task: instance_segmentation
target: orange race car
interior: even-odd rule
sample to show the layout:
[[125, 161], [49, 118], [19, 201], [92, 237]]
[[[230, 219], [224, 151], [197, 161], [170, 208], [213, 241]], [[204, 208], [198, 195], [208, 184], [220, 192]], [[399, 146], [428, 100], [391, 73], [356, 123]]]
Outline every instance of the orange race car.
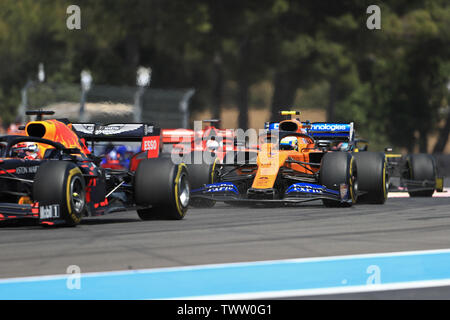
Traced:
[[[366, 141], [356, 137], [355, 130], [353, 122], [347, 123], [313, 122], [306, 121], [301, 123], [305, 133], [306, 133], [314, 139], [316, 147], [324, 152], [328, 152], [332, 153], [339, 152], [344, 152], [352, 154], [356, 163], [358, 182], [358, 192], [357, 203], [362, 203], [383, 204], [387, 199], [390, 174], [389, 167], [389, 158], [382, 152], [371, 152], [367, 151]], [[264, 127], [269, 131], [274, 130], [278, 130], [280, 124], [277, 122], [267, 122]]]
[[[337, 152], [328, 152], [320, 148], [312, 137], [306, 133], [306, 125], [294, 118], [279, 122], [279, 130], [268, 131], [259, 137], [259, 148], [235, 153], [232, 163], [226, 162], [215, 162], [214, 167], [211, 173], [212, 183], [205, 184], [199, 188], [191, 188], [191, 200], [202, 199], [212, 202], [217, 201], [224, 201], [231, 204], [236, 203], [295, 203], [322, 199], [325, 206], [350, 206], [356, 202], [358, 194], [358, 185], [356, 161], [351, 153]], [[293, 111], [283, 111], [281, 115], [295, 116], [300, 113]]]

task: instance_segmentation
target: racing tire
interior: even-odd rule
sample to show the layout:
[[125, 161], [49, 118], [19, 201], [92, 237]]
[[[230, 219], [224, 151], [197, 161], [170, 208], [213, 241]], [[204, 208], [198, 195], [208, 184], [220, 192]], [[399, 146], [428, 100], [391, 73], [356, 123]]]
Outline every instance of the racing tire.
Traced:
[[85, 180], [80, 169], [73, 163], [65, 161], [48, 161], [40, 165], [37, 171], [33, 185], [33, 197], [34, 201], [39, 202], [39, 206], [52, 205], [59, 205], [60, 217], [64, 222], [64, 226], [74, 226], [80, 223], [86, 209], [86, 189]]
[[[198, 164], [194, 163], [194, 159], [200, 159], [195, 157], [194, 153], [192, 153], [191, 158], [191, 164], [187, 164], [187, 170], [190, 178], [191, 190], [201, 189], [205, 184], [212, 184], [216, 179], [216, 165], [218, 161], [218, 158], [215, 158], [212, 164], [204, 163], [202, 158], [202, 163]], [[200, 198], [191, 198], [190, 203], [191, 207], [202, 208], [210, 208], [215, 205], [216, 201], [210, 199]], [[201, 155], [201, 152], [197, 153]]]
[[321, 165], [319, 179], [320, 184], [332, 190], [340, 191], [340, 184], [347, 184], [349, 192], [349, 201], [343, 202], [327, 199], [322, 199], [323, 204], [327, 207], [349, 207], [356, 203], [357, 199], [358, 179], [357, 180], [358, 174], [356, 163], [353, 156], [349, 153], [339, 152], [330, 152], [325, 153], [321, 161]]
[[389, 182], [386, 168], [387, 164], [385, 154], [380, 152], [356, 152], [352, 154], [355, 158], [358, 171], [358, 189], [361, 193], [358, 197], [357, 203], [378, 204], [384, 204], [387, 199]]
[[[436, 166], [434, 158], [430, 154], [416, 154], [407, 156], [407, 162], [409, 169], [409, 177], [407, 177], [411, 180], [424, 181], [436, 181]], [[414, 188], [408, 186], [408, 192], [410, 197], [432, 197], [432, 196], [436, 188], [432, 188], [428, 190], [414, 191], [410, 191], [410, 187], [412, 189]]]
[[141, 161], [135, 173], [134, 184], [135, 201], [138, 206], [147, 207], [142, 209], [137, 210], [139, 217], [143, 220], [180, 220], [184, 218], [187, 213], [190, 195], [190, 189], [188, 173], [185, 164], [174, 164], [166, 158], [155, 158], [153, 159], [146, 159]]

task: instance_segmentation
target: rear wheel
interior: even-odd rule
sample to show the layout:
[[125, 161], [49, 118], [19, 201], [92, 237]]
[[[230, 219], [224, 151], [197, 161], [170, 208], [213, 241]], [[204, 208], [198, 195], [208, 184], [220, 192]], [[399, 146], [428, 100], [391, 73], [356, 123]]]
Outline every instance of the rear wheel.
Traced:
[[[191, 186], [191, 190], [201, 189], [205, 184], [210, 184], [214, 183], [216, 175], [216, 164], [218, 160], [217, 157], [211, 164], [203, 162], [198, 164], [194, 163], [194, 161], [187, 165], [188, 172]], [[190, 203], [191, 206], [199, 208], [210, 208], [215, 205], [216, 201], [210, 199], [200, 198], [191, 198]], [[192, 159], [196, 159], [194, 153], [192, 155]]]
[[[436, 165], [434, 159], [431, 155], [425, 154], [415, 154], [408, 156], [407, 161], [409, 169], [409, 180], [421, 182], [435, 183], [436, 179]], [[434, 187], [427, 190], [413, 191], [415, 186], [408, 186], [408, 192], [411, 197], [431, 197], [435, 191]], [[424, 187], [419, 186], [420, 189]]]
[[351, 206], [357, 201], [358, 179], [357, 180], [358, 174], [356, 163], [351, 154], [342, 152], [331, 152], [324, 154], [321, 163], [320, 174], [319, 179], [321, 184], [327, 188], [333, 190], [340, 191], [340, 184], [346, 184], [348, 188], [349, 201], [345, 202], [340, 202], [335, 200], [323, 199], [323, 204], [328, 207], [334, 207]]
[[74, 163], [63, 161], [49, 161], [43, 163], [37, 171], [33, 185], [33, 195], [34, 201], [39, 202], [39, 206], [55, 205], [59, 205], [60, 220], [61, 218], [66, 226], [74, 226], [79, 224], [86, 208], [86, 199], [85, 182], [81, 171]]
[[353, 154], [355, 158], [358, 169], [358, 186], [361, 194], [358, 198], [358, 203], [383, 204], [387, 199], [389, 180], [387, 174], [386, 166], [387, 164], [385, 154], [380, 152], [358, 152]]
[[136, 204], [147, 208], [138, 210], [138, 216], [143, 220], [153, 220], [157, 219], [174, 220], [179, 220], [183, 219], [187, 211], [190, 197], [190, 189], [186, 167], [184, 164], [174, 164], [166, 158], [156, 158], [154, 159], [145, 159], [140, 162], [135, 174], [134, 184], [135, 198]]

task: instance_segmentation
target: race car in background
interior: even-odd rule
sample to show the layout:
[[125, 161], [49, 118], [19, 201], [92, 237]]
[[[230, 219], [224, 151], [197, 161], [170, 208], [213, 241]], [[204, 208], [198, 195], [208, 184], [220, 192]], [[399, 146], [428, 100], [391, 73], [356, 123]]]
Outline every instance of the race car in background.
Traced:
[[[393, 153], [391, 148], [387, 147], [386, 150], [387, 168], [389, 179], [389, 192], [408, 192], [410, 197], [432, 197], [435, 192], [444, 192], [444, 177], [439, 175], [439, 171], [435, 159], [432, 155], [423, 153], [406, 155]], [[368, 146], [365, 147], [367, 150]]]
[[302, 123], [296, 119], [282, 121], [279, 125], [279, 130], [268, 131], [259, 137], [259, 147], [255, 150], [247, 150], [236, 152], [233, 163], [225, 162], [216, 162], [214, 172], [210, 172], [213, 178], [213, 183], [205, 184], [198, 188], [191, 188], [191, 199], [204, 199], [212, 201], [222, 201], [232, 204], [278, 204], [299, 203], [316, 200], [321, 200], [325, 206], [351, 206], [356, 202], [358, 194], [358, 173], [355, 160], [352, 154], [339, 152], [333, 153], [325, 152], [317, 146], [313, 138], [305, 132]]
[[[181, 129], [162, 129], [163, 152], [163, 156], [172, 158], [175, 163], [182, 162], [186, 164], [189, 175], [191, 189], [197, 189], [202, 187], [203, 185], [213, 183], [217, 164], [223, 162], [226, 156], [230, 152], [244, 152], [249, 149], [245, 147], [245, 142], [238, 142], [234, 130], [228, 129], [220, 129], [220, 120], [213, 119], [211, 120], [202, 120], [203, 125], [201, 130]], [[190, 205], [196, 207], [206, 208], [214, 206], [215, 201], [211, 199], [201, 198], [191, 198]]]
[[213, 153], [216, 158], [223, 159], [226, 153], [231, 150], [234, 150], [235, 142], [235, 138], [233, 130], [219, 129], [220, 120], [212, 119], [210, 120], [202, 120], [202, 124], [206, 124], [201, 130], [181, 129], [162, 129], [163, 152], [171, 153], [173, 155], [185, 158], [195, 152], [208, 152]]
[[[444, 178], [439, 175], [435, 159], [432, 155], [423, 153], [405, 155], [393, 153], [391, 147], [385, 148], [386, 165], [388, 192], [407, 192], [412, 197], [431, 197], [435, 192], [443, 192]], [[353, 138], [348, 141], [338, 139], [336, 145], [331, 149], [341, 149], [359, 153], [361, 158], [368, 151], [369, 145], [369, 141], [365, 139], [357, 138], [353, 132]]]
[[125, 170], [130, 167], [130, 162], [133, 156], [137, 153], [141, 151], [141, 146], [137, 147], [133, 147], [129, 145], [118, 144], [118, 145], [112, 143], [108, 143], [103, 149], [100, 154], [102, 155], [102, 160], [100, 164], [102, 168], [121, 170], [119, 169]]
[[[150, 124], [111, 124], [103, 125], [84, 123], [71, 123], [64, 119], [42, 119], [43, 115], [53, 115], [48, 111], [28, 111], [27, 115], [36, 115], [37, 119], [26, 124], [22, 135], [0, 136], [0, 221], [29, 218], [44, 226], [73, 226], [79, 224], [83, 217], [128, 210], [137, 210], [139, 217], [144, 220], [157, 219], [182, 219], [186, 214], [189, 201], [189, 185], [186, 167], [182, 164], [177, 165], [160, 157], [160, 130]], [[101, 142], [115, 142], [141, 142], [141, 150], [131, 158], [129, 168], [114, 169], [101, 167], [102, 157], [94, 155], [95, 145]], [[21, 156], [27, 152], [24, 148], [24, 143], [35, 145], [28, 152], [38, 153], [37, 158], [31, 159]]]

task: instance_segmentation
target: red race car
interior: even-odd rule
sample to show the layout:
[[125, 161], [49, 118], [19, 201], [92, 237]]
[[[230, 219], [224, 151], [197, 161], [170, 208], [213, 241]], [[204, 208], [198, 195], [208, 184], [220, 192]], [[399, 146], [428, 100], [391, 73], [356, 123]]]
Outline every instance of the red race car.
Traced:
[[[248, 158], [250, 154], [254, 154], [256, 160], [257, 146], [253, 147], [246, 145], [244, 137], [240, 137], [236, 130], [228, 129], [220, 129], [220, 120], [203, 120], [202, 123], [207, 125], [205, 127], [192, 129], [162, 129], [162, 137], [164, 146], [163, 151], [166, 155], [171, 157], [173, 162], [178, 163], [185, 163], [187, 167], [190, 179], [191, 189], [197, 189], [202, 187], [203, 185], [213, 183], [216, 175], [216, 163], [234, 162], [239, 154], [244, 158]], [[216, 202], [208, 199], [191, 199], [190, 205], [197, 207], [211, 207]]]

